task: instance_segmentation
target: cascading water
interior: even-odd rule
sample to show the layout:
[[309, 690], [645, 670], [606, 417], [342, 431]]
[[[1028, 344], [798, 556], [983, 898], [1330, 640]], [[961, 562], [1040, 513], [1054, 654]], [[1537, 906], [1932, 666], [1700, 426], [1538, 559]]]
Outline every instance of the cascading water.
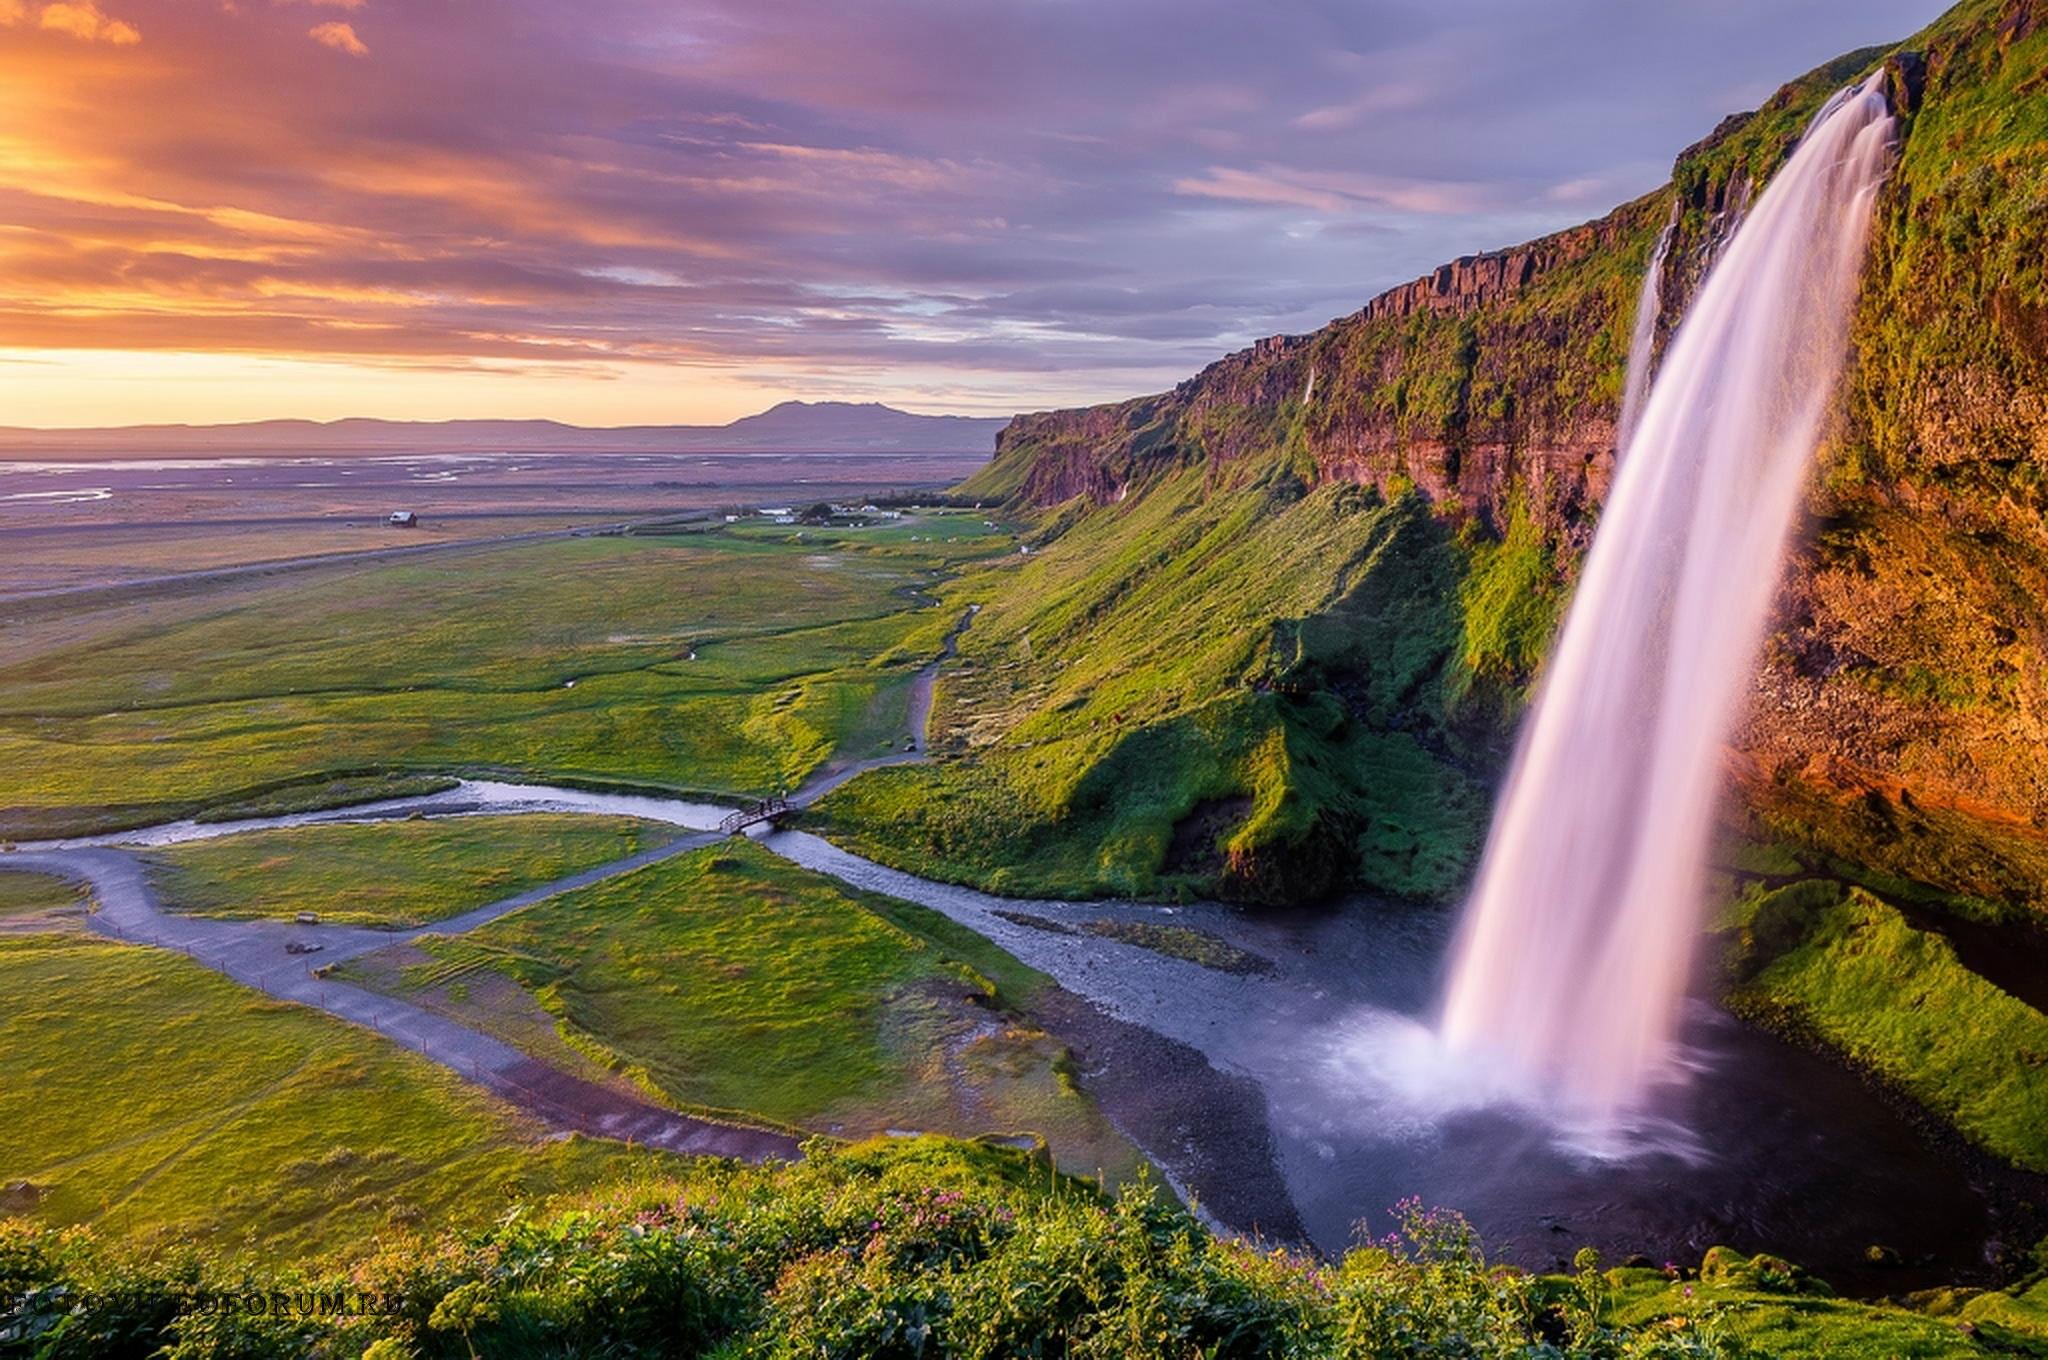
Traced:
[[1678, 222], [1678, 204], [1674, 202], [1671, 215], [1654, 246], [1639, 294], [1632, 332], [1624, 391], [1617, 433], [1617, 448], [1625, 450], [1638, 423], [1649, 390], [1654, 364], [1655, 337], [1661, 306], [1661, 293], [1664, 262]]
[[1828, 102], [1709, 274], [1667, 352], [1620, 467], [1535, 708], [1526, 723], [1455, 949], [1441, 1025], [1442, 1040], [1535, 1098], [1575, 1118], [1605, 1123], [1627, 1110], [1666, 1061], [1694, 946], [1722, 750], [1753, 669], [1812, 456], [1838, 378], [1875, 196], [1893, 156], [1894, 125], [1877, 75]]

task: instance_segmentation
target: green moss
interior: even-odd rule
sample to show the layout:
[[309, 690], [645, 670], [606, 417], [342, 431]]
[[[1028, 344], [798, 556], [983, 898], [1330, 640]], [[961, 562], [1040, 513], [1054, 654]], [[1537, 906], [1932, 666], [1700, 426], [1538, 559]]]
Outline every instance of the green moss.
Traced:
[[1557, 627], [1566, 596], [1553, 550], [1522, 500], [1515, 503], [1502, 539], [1476, 549], [1471, 569], [1459, 591], [1464, 625], [1464, 666], [1474, 675], [1525, 685], [1533, 676]]
[[[935, 767], [878, 771], [837, 790], [819, 809], [828, 833], [885, 862], [1014, 894], [1168, 896], [1184, 888], [1260, 901], [1300, 900], [1355, 880], [1388, 892], [1439, 896], [1462, 876], [1477, 835], [1479, 795], [1431, 743], [1455, 745], [1449, 672], [1457, 665], [1459, 550], [1416, 500], [1387, 504], [1355, 485], [1286, 492], [1278, 479], [1217, 491], [1192, 469], [1168, 476], [1126, 509], [1080, 516], [1044, 554], [964, 577], [949, 594], [982, 606], [940, 685]], [[1249, 811], [1226, 835], [1221, 869], [1185, 870], [1168, 860], [1177, 826], [1207, 803], [1242, 798]], [[1437, 705], [1436, 722], [1417, 721], [1417, 695]]]
[[1760, 896], [1748, 927], [1756, 972], [1731, 995], [1731, 1005], [1761, 1021], [1814, 1037], [1906, 1093], [1984, 1147], [2022, 1167], [2048, 1171], [2048, 1018], [1965, 968], [1941, 936], [1913, 928], [1897, 910], [1864, 891], [1815, 881]]
[[1086, 932], [1228, 973], [1253, 974], [1269, 972], [1272, 966], [1268, 960], [1238, 948], [1212, 933], [1183, 926], [1153, 922], [1121, 920], [1097, 920], [1086, 923], [1082, 928]]
[[[2031, 1339], [2037, 1343], [2048, 1342], [2048, 1277], [2007, 1291], [1989, 1291], [1969, 1300], [1958, 1312], [1962, 1320], [2000, 1340], [1998, 1333], [2009, 1333]], [[2024, 1353], [2017, 1345], [2012, 1350]]]

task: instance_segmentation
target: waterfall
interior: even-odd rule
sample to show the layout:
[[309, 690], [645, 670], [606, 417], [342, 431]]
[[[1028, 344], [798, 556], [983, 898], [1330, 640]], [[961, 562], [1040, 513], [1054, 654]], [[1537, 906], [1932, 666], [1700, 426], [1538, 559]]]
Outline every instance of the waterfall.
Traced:
[[1665, 259], [1678, 222], [1680, 204], [1674, 199], [1671, 213], [1654, 246], [1639, 294], [1632, 329], [1624, 392], [1617, 432], [1617, 454], [1624, 450], [1638, 423], [1644, 401], [1650, 388], [1657, 324], [1661, 309], [1662, 276]]
[[1715, 264], [1670, 344], [1624, 456], [1533, 711], [1526, 721], [1456, 943], [1441, 1022], [1442, 1042], [1524, 1093], [1574, 1117], [1602, 1124], [1627, 1110], [1672, 1055], [1671, 1037], [1696, 941], [1722, 752], [1752, 673], [1814, 452], [1839, 376], [1875, 196], [1893, 156], [1894, 130], [1878, 74], [1829, 100]]

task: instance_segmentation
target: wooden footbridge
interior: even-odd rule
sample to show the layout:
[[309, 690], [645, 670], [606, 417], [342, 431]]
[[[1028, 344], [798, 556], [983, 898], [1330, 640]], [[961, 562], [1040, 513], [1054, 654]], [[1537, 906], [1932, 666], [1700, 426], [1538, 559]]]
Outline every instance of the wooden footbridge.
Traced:
[[718, 828], [721, 833], [728, 835], [742, 834], [749, 826], [765, 823], [774, 826], [794, 811], [785, 796], [776, 795], [735, 810], [721, 819]]

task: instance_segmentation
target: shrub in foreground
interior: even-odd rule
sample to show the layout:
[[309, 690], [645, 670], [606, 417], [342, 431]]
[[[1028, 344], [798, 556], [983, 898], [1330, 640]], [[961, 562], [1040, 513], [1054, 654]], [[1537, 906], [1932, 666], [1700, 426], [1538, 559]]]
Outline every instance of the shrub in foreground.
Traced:
[[1535, 1276], [1489, 1263], [1463, 1219], [1411, 1203], [1397, 1208], [1398, 1230], [1330, 1262], [1294, 1251], [1214, 1238], [1185, 1210], [1141, 1184], [1111, 1198], [1008, 1149], [923, 1139], [846, 1148], [814, 1145], [803, 1164], [757, 1168], [703, 1162], [683, 1177], [635, 1182], [547, 1213], [516, 1213], [485, 1233], [374, 1242], [346, 1266], [245, 1273], [188, 1253], [137, 1259], [85, 1232], [0, 1224], [0, 1357], [455, 1357], [626, 1356], [996, 1358], [1505, 1356], [1674, 1357], [1785, 1354], [1957, 1355], [1981, 1353], [1956, 1323], [1839, 1301], [1793, 1277], [1761, 1272], [1600, 1271], [1596, 1255], [1582, 1252], [1572, 1275]]

